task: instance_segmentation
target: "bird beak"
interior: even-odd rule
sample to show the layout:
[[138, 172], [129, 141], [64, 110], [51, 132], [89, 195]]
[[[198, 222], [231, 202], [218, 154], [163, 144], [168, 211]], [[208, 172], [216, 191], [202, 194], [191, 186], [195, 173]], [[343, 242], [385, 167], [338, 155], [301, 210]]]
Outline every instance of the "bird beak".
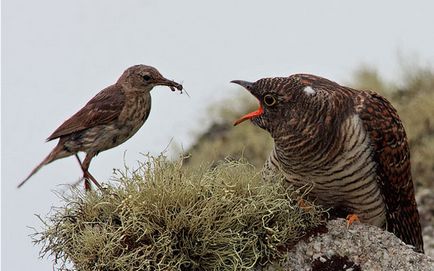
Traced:
[[180, 84], [174, 81], [166, 79], [167, 78], [162, 78], [162, 79], [157, 81], [156, 84], [156, 85], [167, 86], [173, 91], [176, 91], [176, 89], [180, 91], [184, 90], [183, 89], [183, 86]]
[[[243, 116], [234, 122], [234, 126], [235, 126], [245, 121], [259, 116], [263, 114], [263, 108], [261, 104], [262, 103], [259, 103], [259, 107], [257, 110], [247, 114]], [[230, 82], [233, 83], [234, 83], [239, 85], [243, 87], [250, 92], [251, 92], [252, 87], [253, 83], [245, 81], [239, 80], [234, 80]]]
[[239, 85], [250, 91], [250, 90], [252, 87], [253, 83], [251, 82], [244, 81], [240, 80], [232, 80], [231, 83], [234, 83]]

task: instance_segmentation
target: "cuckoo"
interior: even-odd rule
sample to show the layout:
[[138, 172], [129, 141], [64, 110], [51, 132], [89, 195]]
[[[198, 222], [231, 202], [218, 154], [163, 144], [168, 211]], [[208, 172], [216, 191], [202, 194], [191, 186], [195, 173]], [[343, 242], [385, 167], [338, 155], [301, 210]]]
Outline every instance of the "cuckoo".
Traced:
[[297, 187], [312, 185], [311, 197], [324, 206], [356, 215], [361, 222], [376, 225], [393, 233], [406, 243], [414, 246], [416, 251], [423, 252], [423, 245], [420, 222], [411, 174], [409, 146], [403, 125], [395, 109], [383, 96], [371, 91], [363, 91], [343, 86], [324, 78], [307, 74], [297, 74], [287, 77], [266, 78], [253, 82], [237, 80], [231, 82], [242, 86], [259, 100], [259, 109], [240, 118], [235, 125], [247, 120], [269, 132], [274, 140], [274, 147], [263, 168], [263, 176], [268, 179], [277, 172], [281, 172], [287, 181]]

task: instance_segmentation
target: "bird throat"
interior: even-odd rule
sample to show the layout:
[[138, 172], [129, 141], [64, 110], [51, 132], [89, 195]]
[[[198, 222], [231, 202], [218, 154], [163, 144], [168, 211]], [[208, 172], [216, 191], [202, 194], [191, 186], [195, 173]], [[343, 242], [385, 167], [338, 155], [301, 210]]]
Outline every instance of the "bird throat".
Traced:
[[258, 117], [262, 115], [264, 111], [263, 112], [263, 108], [261, 104], [259, 104], [259, 108], [255, 111], [249, 113], [243, 116], [234, 122], [234, 126], [235, 126], [247, 120], [251, 119], [255, 117]]

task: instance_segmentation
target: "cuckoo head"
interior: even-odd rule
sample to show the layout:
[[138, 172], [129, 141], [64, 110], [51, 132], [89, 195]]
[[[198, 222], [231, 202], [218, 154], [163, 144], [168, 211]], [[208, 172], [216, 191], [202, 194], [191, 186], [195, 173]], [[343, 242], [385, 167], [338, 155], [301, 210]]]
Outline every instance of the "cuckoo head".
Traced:
[[301, 110], [301, 95], [310, 95], [307, 93], [303, 93], [303, 87], [299, 81], [289, 77], [277, 77], [275, 78], [267, 78], [261, 79], [255, 82], [250, 82], [239, 80], [230, 81], [243, 87], [258, 99], [259, 105], [257, 110], [247, 114], [235, 121], [234, 125], [237, 125], [247, 120], [251, 120], [256, 125], [272, 133], [278, 126], [283, 124], [282, 118], [291, 119], [297, 111]]

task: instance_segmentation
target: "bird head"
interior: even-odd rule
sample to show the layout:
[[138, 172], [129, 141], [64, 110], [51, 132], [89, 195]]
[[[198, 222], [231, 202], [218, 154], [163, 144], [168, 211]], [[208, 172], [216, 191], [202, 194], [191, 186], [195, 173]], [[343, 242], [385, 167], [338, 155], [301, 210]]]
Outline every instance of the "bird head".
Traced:
[[247, 120], [251, 120], [256, 125], [270, 132], [272, 135], [280, 131], [294, 131], [304, 129], [310, 124], [314, 124], [331, 118], [324, 119], [331, 114], [329, 104], [329, 92], [321, 87], [321, 82], [318, 86], [315, 80], [319, 78], [314, 76], [297, 74], [287, 77], [264, 78], [254, 82], [250, 82], [239, 80], [230, 81], [243, 87], [259, 100], [259, 108], [255, 111], [247, 114], [235, 121], [234, 125], [237, 125]]
[[167, 86], [173, 91], [177, 90], [182, 91], [183, 87], [182, 85], [171, 80], [167, 79], [161, 75], [159, 71], [155, 68], [150, 66], [142, 65], [136, 65], [127, 69], [118, 80], [117, 84], [121, 84], [126, 91], [138, 92], [150, 92], [154, 86]]

